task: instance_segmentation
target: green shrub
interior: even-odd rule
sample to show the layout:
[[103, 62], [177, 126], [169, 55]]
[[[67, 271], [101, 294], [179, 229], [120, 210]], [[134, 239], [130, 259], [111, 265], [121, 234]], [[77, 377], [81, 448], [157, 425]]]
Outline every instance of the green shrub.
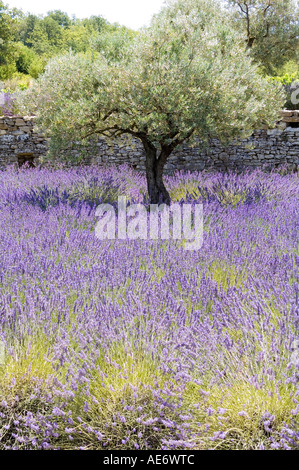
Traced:
[[286, 73], [282, 76], [270, 77], [270, 81], [277, 82], [282, 84], [287, 95], [287, 99], [285, 103], [285, 108], [290, 109], [298, 109], [299, 105], [298, 100], [299, 93], [295, 91], [299, 89], [299, 70], [292, 73]]

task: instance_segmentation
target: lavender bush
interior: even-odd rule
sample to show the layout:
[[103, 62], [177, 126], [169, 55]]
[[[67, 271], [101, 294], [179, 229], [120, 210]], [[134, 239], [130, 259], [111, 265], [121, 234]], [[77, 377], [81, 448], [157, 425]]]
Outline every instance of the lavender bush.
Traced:
[[63, 170], [33, 169], [8, 169], [0, 174], [0, 339], [3, 346], [0, 360], [0, 449], [297, 449], [299, 441], [298, 420], [298, 366], [291, 353], [299, 328], [298, 293], [298, 175], [265, 174], [259, 171], [242, 175], [179, 173], [165, 180], [173, 201], [204, 202], [204, 244], [199, 251], [185, 251], [180, 241], [127, 240], [101, 241], [95, 237], [95, 207], [101, 202], [115, 202], [118, 195], [126, 195], [130, 203], [144, 202], [146, 183], [144, 176], [124, 167], [109, 170], [91, 167]]
[[13, 116], [16, 112], [16, 104], [15, 102], [16, 98], [16, 94], [9, 91], [0, 91], [0, 115], [9, 116]]

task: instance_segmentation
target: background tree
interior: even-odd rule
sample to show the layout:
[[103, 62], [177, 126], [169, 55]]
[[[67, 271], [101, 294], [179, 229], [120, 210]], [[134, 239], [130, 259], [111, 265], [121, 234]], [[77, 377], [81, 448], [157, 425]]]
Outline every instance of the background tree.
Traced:
[[51, 57], [62, 55], [68, 52], [70, 49], [75, 52], [97, 51], [97, 49], [105, 50], [107, 57], [109, 56], [111, 61], [117, 60], [126, 44], [136, 33], [126, 27], [115, 24], [111, 24], [101, 16], [94, 16], [81, 20], [74, 17], [70, 18], [67, 14], [59, 10], [48, 12], [46, 16], [38, 16], [30, 14], [26, 15], [22, 14], [18, 17], [13, 38], [13, 47], [15, 51], [14, 57], [15, 61], [15, 69], [19, 72], [25, 74], [29, 74], [34, 78], [44, 71], [45, 65]]
[[49, 15], [44, 18], [38, 18], [35, 22], [33, 30], [27, 38], [27, 42], [30, 47], [39, 55], [45, 54], [49, 56], [57, 55], [63, 48], [63, 27]]
[[11, 75], [15, 71], [14, 54], [13, 42], [14, 32], [14, 28], [15, 18], [17, 14], [17, 10], [9, 10], [7, 6], [0, 0], [0, 79], [5, 79]]
[[18, 72], [24, 74], [29, 74], [30, 67], [32, 63], [36, 60], [37, 60], [38, 56], [34, 51], [34, 50], [26, 46], [21, 42], [18, 42], [14, 44], [14, 45], [16, 53], [16, 67]]
[[242, 31], [247, 47], [250, 51], [251, 57], [258, 63], [262, 64], [264, 72], [269, 74], [273, 74], [282, 66], [290, 60], [298, 60], [299, 56], [299, 12], [298, 1], [292, 0], [226, 0], [226, 4], [233, 8], [235, 26]]
[[21, 42], [26, 46], [28, 47], [32, 47], [32, 42], [30, 39], [33, 31], [35, 27], [39, 20], [38, 16], [31, 14], [27, 14], [29, 15], [23, 15], [18, 23], [17, 33], [15, 38], [16, 40]]
[[47, 17], [51, 18], [52, 19], [60, 26], [64, 28], [69, 28], [72, 22], [68, 15], [60, 10], [56, 10], [48, 12]]
[[44, 70], [46, 64], [51, 57], [65, 54], [70, 50], [77, 52], [84, 52], [93, 51], [95, 57], [98, 49], [105, 51], [107, 58], [110, 57], [110, 61], [119, 60], [128, 41], [137, 33], [124, 26], [116, 24], [111, 24], [101, 16], [92, 16], [83, 20], [73, 17], [69, 17], [66, 13], [59, 10], [50, 11], [44, 16], [24, 13], [16, 9], [10, 10], [0, 1], [0, 79], [5, 80], [5, 88], [10, 87], [18, 81], [25, 82], [22, 74], [37, 78]]
[[260, 75], [245, 51], [238, 34], [231, 28], [218, 3], [212, 0], [177, 0], [168, 4], [159, 15], [155, 16], [150, 27], [144, 30], [133, 40], [120, 61], [111, 64], [102, 53], [94, 61], [88, 55], [72, 54], [50, 61], [45, 72], [38, 80], [35, 87], [27, 93], [27, 102], [35, 105], [39, 115], [39, 125], [50, 134], [52, 148], [66, 148], [68, 142], [99, 135], [109, 139], [122, 136], [134, 137], [141, 141], [145, 149], [147, 185], [151, 203], [170, 202], [170, 198], [163, 182], [163, 170], [166, 162], [173, 150], [187, 140], [199, 138], [202, 143], [215, 136], [226, 142], [236, 137], [246, 136], [262, 124], [272, 124], [278, 117], [284, 98], [279, 85], [272, 84]]

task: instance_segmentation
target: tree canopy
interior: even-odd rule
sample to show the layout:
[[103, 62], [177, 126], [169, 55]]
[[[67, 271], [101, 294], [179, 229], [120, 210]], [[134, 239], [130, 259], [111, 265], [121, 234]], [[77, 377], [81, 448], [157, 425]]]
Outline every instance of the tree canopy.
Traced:
[[[86, 52], [91, 51], [95, 54], [104, 50], [110, 58], [110, 62], [119, 60], [127, 44], [138, 32], [117, 24], [111, 24], [101, 16], [94, 16], [83, 19], [77, 19], [60, 10], [49, 11], [46, 15], [25, 14], [20, 10], [7, 8], [0, 0], [0, 80], [18, 76], [22, 80], [21, 74], [26, 74], [36, 78], [44, 71], [46, 64], [50, 58], [66, 54], [70, 49], [75, 52]], [[260, 73], [274, 76], [281, 75], [281, 70], [289, 61], [298, 62], [298, 27], [298, 1], [294, 0], [220, 0], [218, 6], [231, 24], [243, 37], [244, 47], [250, 50], [250, 54], [254, 61], [260, 64]], [[227, 6], [226, 13], [223, 6]]]
[[35, 78], [44, 71], [45, 66], [50, 58], [65, 54], [70, 50], [77, 52], [97, 51], [99, 47], [106, 50], [107, 54], [119, 56], [122, 47], [126, 41], [137, 33], [124, 26], [116, 24], [111, 24], [101, 16], [94, 16], [84, 19], [71, 18], [65, 13], [59, 10], [49, 11], [46, 16], [30, 14], [25, 14], [21, 11], [16, 9], [10, 10], [0, 0], [0, 68], [0, 79], [10, 78], [17, 73], [28, 74]]
[[120, 61], [112, 63], [101, 53], [95, 60], [87, 55], [70, 53], [63, 57], [52, 60], [29, 94], [29, 103], [34, 102], [38, 112], [40, 125], [49, 131], [52, 141], [64, 145], [71, 141], [97, 135], [109, 138], [124, 136], [134, 137], [142, 141], [146, 154], [146, 166], [149, 195], [152, 203], [163, 201], [168, 203], [170, 199], [163, 182], [163, 168], [171, 152], [182, 143], [196, 137], [203, 141], [215, 136], [227, 142], [235, 137], [246, 135], [259, 125], [267, 123], [271, 125], [277, 118], [284, 99], [280, 86], [269, 82], [260, 75], [245, 50], [239, 35], [230, 25], [216, 1], [210, 0], [173, 0], [153, 19], [150, 27], [143, 30], [127, 47]]

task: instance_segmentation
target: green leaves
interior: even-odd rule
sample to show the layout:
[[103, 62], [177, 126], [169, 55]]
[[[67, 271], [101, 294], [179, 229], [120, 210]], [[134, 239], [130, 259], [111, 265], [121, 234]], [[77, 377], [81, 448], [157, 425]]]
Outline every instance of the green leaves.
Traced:
[[0, 80], [8, 78], [15, 70], [14, 57], [14, 51], [12, 39], [13, 39], [14, 23], [14, 12], [8, 9], [8, 7], [4, 5], [2, 1], [0, 0]]
[[225, 141], [249, 133], [263, 123], [273, 124], [277, 119], [284, 100], [280, 85], [264, 79], [246, 52], [238, 33], [232, 28], [216, 2], [209, 0], [180, 0], [172, 3], [153, 19], [151, 26], [126, 43], [121, 55], [114, 62], [109, 55], [68, 54], [50, 61], [44, 74], [38, 80], [35, 87], [28, 92], [27, 103], [32, 102], [38, 112], [40, 125], [61, 142], [97, 135], [112, 138], [125, 133], [145, 140], [159, 148], [164, 145], [170, 145], [174, 148], [192, 135], [203, 141], [211, 137], [217, 137]]
[[256, 63], [260, 63], [264, 72], [272, 75], [276, 73], [278, 69], [290, 60], [298, 60], [299, 40], [299, 15], [298, 2], [293, 0], [253, 0], [249, 1], [239, 0], [228, 0], [225, 2], [233, 8], [234, 18], [233, 24], [241, 32], [252, 57]]

